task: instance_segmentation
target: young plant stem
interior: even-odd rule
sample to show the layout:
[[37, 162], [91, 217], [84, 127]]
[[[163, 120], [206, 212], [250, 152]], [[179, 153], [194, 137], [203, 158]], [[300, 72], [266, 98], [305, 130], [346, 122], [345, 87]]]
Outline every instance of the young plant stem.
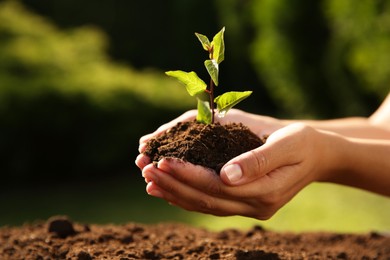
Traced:
[[209, 103], [210, 101], [211, 117], [212, 117], [211, 122], [213, 125], [214, 121], [214, 83], [212, 79], [210, 79], [210, 84], [208, 93], [209, 93], [210, 100]]
[[[211, 77], [210, 81], [209, 90], [209, 95], [210, 99], [209, 104], [210, 102], [211, 116], [211, 124], [215, 123], [214, 122], [214, 83]], [[211, 60], [213, 59], [213, 48], [212, 46], [209, 50], [210, 61]]]

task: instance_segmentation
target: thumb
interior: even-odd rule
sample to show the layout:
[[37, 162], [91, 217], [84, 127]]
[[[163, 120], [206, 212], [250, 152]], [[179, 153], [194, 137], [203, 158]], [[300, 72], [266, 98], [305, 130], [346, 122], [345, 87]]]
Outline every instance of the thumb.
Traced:
[[294, 147], [295, 147], [293, 138], [283, 129], [281, 129], [271, 134], [265, 144], [255, 149], [242, 154], [232, 159], [223, 166], [220, 172], [220, 176], [223, 182], [228, 185], [242, 185], [253, 181], [264, 176], [274, 170], [280, 167], [293, 164], [295, 159]]

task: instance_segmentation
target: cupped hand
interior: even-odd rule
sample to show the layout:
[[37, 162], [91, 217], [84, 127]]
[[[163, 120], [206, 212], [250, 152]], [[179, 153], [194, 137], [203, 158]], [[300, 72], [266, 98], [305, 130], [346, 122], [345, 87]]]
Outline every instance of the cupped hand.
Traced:
[[219, 176], [211, 170], [176, 159], [162, 159], [156, 167], [151, 164], [146, 165], [143, 169], [142, 173], [147, 183], [147, 192], [151, 195], [164, 199], [173, 204], [188, 210], [201, 212], [220, 216], [241, 215], [261, 219], [268, 219], [280, 208], [293, 198], [300, 190], [313, 181], [326, 179], [326, 174], [332, 167], [334, 159], [331, 148], [335, 145], [336, 137], [329, 133], [318, 131], [302, 124], [292, 124], [271, 134], [267, 141], [263, 146], [234, 158], [223, 167]]
[[[247, 126], [250, 130], [261, 138], [270, 134], [284, 126], [281, 120], [270, 117], [257, 115], [245, 112], [241, 110], [235, 109], [231, 109], [227, 115], [222, 118], [215, 116], [215, 120], [221, 124], [236, 123], [242, 123]], [[139, 150], [140, 154], [137, 158], [135, 162], [138, 167], [142, 170], [145, 166], [151, 163], [150, 158], [142, 154], [144, 152], [146, 144], [151, 138], [155, 137], [169, 129], [175, 125], [179, 122], [190, 121], [195, 119], [197, 114], [197, 110], [189, 110], [177, 118], [161, 126], [155, 131], [140, 138], [139, 143]]]

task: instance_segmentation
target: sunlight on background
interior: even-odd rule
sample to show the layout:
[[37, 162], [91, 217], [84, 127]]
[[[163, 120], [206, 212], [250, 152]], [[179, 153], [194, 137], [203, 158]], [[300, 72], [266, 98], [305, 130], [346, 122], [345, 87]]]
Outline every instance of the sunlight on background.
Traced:
[[351, 188], [343, 187], [331, 184], [312, 184], [300, 193], [291, 201], [274, 215], [270, 220], [264, 221], [258, 221], [247, 218], [239, 217], [219, 218], [200, 215], [193, 216], [192, 221], [197, 225], [217, 230], [229, 227], [230, 228], [238, 227], [243, 228], [248, 228], [256, 224], [273, 230], [284, 231], [312, 231], [316, 230], [346, 232], [368, 232], [374, 230], [385, 232], [390, 232], [390, 201], [388, 198]]

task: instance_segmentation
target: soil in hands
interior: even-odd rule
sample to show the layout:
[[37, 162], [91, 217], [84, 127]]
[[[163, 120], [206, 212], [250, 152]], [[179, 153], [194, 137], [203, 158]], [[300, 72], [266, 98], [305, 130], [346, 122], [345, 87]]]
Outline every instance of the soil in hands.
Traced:
[[206, 125], [195, 121], [180, 122], [166, 132], [152, 139], [148, 143], [144, 153], [150, 157], [153, 162], [156, 162], [163, 158], [167, 158], [171, 157], [178, 158], [196, 165], [200, 165], [214, 170], [218, 173], [223, 165], [233, 158], [243, 153], [256, 148], [264, 144], [265, 139], [260, 138], [249, 130], [249, 128], [240, 123], [238, 124], [235, 123], [224, 125], [218, 123]]
[[379, 233], [355, 234], [325, 233], [320, 232], [304, 233], [284, 233], [268, 231], [259, 226], [255, 226], [248, 230], [228, 229], [216, 232], [177, 223], [149, 225], [134, 223], [129, 223], [121, 225], [106, 225], [82, 224], [73, 222], [67, 218], [61, 216], [52, 218], [45, 222], [38, 222], [17, 227], [0, 227], [0, 259], [70, 259], [81, 260], [104, 259], [119, 259], [123, 260], [140, 259], [273, 259], [390, 259], [390, 237]]

